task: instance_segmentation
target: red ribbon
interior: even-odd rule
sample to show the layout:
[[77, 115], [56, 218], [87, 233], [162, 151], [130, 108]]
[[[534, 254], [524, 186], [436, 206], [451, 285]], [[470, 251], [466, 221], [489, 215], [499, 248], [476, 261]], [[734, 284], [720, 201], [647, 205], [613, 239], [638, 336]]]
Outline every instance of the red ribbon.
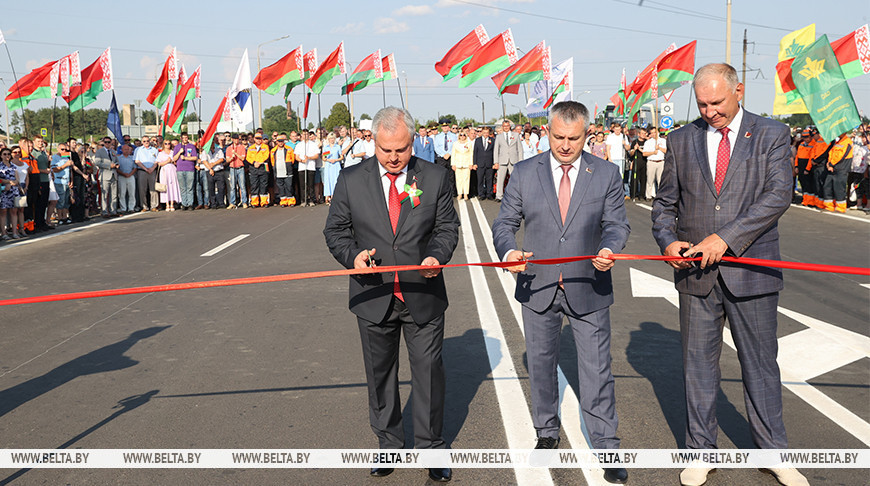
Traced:
[[[371, 268], [325, 271], [208, 281], [91, 291], [20, 298], [0, 300], [0, 306], [18, 305], [136, 294], [219, 287], [299, 280], [328, 277], [409, 271], [439, 268], [480, 267], [507, 268], [525, 263], [532, 263], [540, 265], [553, 265], [593, 259], [596, 255], [530, 260], [523, 262], [491, 262], [452, 264], [432, 266], [412, 265], [382, 266]], [[750, 265], [819, 272], [848, 274], [870, 276], [870, 268], [851, 267], [747, 258], [726, 257], [721, 258], [725, 262]], [[608, 258], [614, 260], [692, 261], [700, 261], [701, 257], [688, 258], [651, 255], [611, 254]]]

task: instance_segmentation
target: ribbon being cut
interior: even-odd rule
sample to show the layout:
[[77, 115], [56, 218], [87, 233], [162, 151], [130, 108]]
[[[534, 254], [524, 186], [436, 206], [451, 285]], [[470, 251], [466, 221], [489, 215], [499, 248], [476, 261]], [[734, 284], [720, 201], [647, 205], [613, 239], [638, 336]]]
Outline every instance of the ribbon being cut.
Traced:
[[[572, 257], [530, 260], [515, 262], [491, 262], [450, 264], [433, 266], [409, 265], [372, 267], [360, 269], [348, 269], [219, 280], [115, 289], [111, 289], [29, 297], [0, 300], [0, 306], [19, 305], [148, 293], [277, 282], [341, 276], [408, 271], [429, 270], [436, 268], [484, 267], [505, 268], [524, 264], [551, 265], [561, 264], [593, 259], [598, 255], [585, 255]], [[841, 266], [773, 260], [729, 257], [725, 256], [720, 264], [762, 266], [797, 270], [870, 276], [870, 268]], [[702, 257], [685, 258], [653, 255], [611, 254], [608, 258], [614, 260], [691, 261], [700, 261]]]

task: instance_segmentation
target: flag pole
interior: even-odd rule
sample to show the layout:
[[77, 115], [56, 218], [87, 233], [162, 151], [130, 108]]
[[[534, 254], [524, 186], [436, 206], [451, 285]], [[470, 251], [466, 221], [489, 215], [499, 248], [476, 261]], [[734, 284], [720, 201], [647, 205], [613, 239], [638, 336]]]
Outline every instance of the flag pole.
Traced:
[[[3, 42], [4, 46], [6, 50], [10, 63], [11, 68], [15, 82], [16, 90], [18, 94], [18, 99], [21, 100], [20, 86], [18, 86], [18, 80], [17, 76], [8, 46], [8, 42]], [[19, 100], [19, 103], [22, 115], [22, 122], [24, 129], [23, 135], [26, 136], [28, 131], [27, 126], [25, 114], [24, 106]], [[7, 138], [9, 135], [7, 132]]]
[[402, 106], [403, 110], [405, 107], [404, 97], [402, 93], [401, 81], [398, 75], [396, 77], [400, 99]]
[[382, 89], [383, 103], [383, 107], [386, 108], [386, 100], [385, 87], [385, 83], [382, 82]]
[[347, 88], [348, 88], [348, 77], [346, 71], [345, 74], [345, 78], [346, 82], [345, 87], [345, 92], [347, 101], [347, 105], [349, 113], [350, 121], [349, 127], [353, 129], [353, 118], [351, 105], [350, 98], [350, 94]]
[[52, 155], [52, 147], [54, 143], [55, 129], [55, 118], [57, 99], [55, 96], [51, 117], [51, 128], [50, 143], [48, 149], [48, 155]]

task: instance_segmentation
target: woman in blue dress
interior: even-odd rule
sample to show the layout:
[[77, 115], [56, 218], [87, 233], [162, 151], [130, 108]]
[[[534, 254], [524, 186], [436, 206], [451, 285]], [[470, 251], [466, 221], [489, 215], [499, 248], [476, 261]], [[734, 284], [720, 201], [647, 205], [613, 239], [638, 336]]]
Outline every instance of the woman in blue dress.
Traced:
[[326, 141], [322, 147], [322, 158], [323, 162], [322, 175], [326, 203], [330, 204], [339, 175], [341, 168], [341, 160], [343, 159], [341, 145], [337, 143], [334, 133], [330, 132], [327, 136]]

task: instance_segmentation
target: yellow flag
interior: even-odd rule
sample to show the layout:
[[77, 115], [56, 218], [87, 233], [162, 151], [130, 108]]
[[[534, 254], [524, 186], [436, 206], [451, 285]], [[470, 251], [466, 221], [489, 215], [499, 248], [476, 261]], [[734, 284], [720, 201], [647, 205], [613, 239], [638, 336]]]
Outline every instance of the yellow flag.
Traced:
[[[815, 41], [815, 24], [811, 24], [806, 27], [792, 32], [783, 37], [780, 42], [780, 48], [778, 59], [780, 61], [792, 58], [801, 50]], [[785, 95], [782, 90], [778, 77], [774, 75], [775, 91], [775, 99], [772, 114], [777, 115], [801, 113], [809, 113], [805, 105], [801, 98], [789, 104]]]

